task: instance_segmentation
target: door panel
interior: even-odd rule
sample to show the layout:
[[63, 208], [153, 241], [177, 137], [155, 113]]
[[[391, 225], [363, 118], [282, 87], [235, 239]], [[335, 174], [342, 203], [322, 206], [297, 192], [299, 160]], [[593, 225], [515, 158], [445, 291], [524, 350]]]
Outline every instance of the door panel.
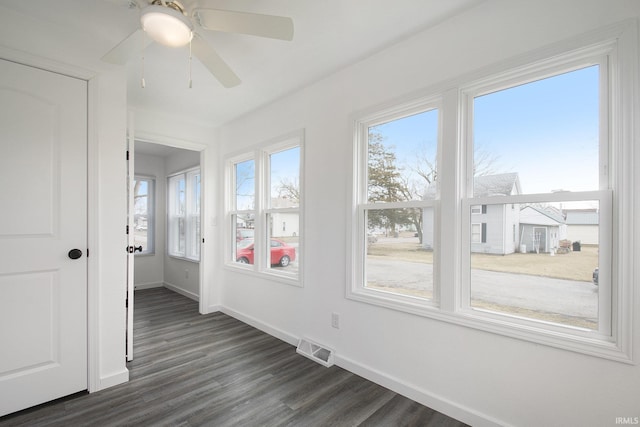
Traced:
[[[0, 416], [70, 394], [87, 388], [87, 189], [86, 185], [87, 125], [87, 82], [77, 79], [6, 61], [0, 60], [0, 212], [0, 397]], [[84, 253], [79, 259], [69, 259], [68, 252], [76, 247]]]

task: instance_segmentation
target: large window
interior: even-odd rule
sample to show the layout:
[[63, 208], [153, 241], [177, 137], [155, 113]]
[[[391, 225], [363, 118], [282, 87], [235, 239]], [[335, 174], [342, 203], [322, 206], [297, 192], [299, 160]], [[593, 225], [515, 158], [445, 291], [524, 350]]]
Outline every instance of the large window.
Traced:
[[168, 180], [167, 202], [168, 206], [168, 255], [183, 258], [199, 262], [200, 256], [200, 192], [201, 182], [199, 169], [192, 169], [170, 176]]
[[299, 284], [302, 258], [302, 237], [303, 230], [301, 217], [302, 195], [301, 174], [302, 138], [299, 134], [267, 144], [248, 153], [228, 159], [228, 215], [231, 233], [227, 258], [227, 264], [247, 271], [264, 273], [277, 277], [294, 284]]
[[[606, 239], [597, 244], [568, 241], [567, 211], [589, 210], [599, 214], [598, 221], [591, 225], [597, 235], [602, 224], [610, 224], [610, 187], [608, 159], [607, 108], [607, 71], [606, 62], [598, 55], [525, 72], [521, 77], [497, 77], [483, 84], [465, 90], [469, 120], [467, 144], [469, 183], [464, 203], [470, 229], [464, 260], [464, 292], [463, 308], [471, 309], [477, 314], [508, 316], [511, 321], [535, 321], [549, 325], [569, 327], [575, 333], [611, 335], [610, 278], [611, 248]], [[477, 205], [487, 206], [482, 215], [477, 215]], [[599, 272], [598, 286], [592, 281], [596, 268]], [[478, 216], [483, 218], [482, 224], [475, 223]]]
[[134, 183], [134, 234], [134, 247], [142, 247], [142, 252], [135, 252], [135, 255], [146, 254], [154, 254], [155, 221], [155, 202], [154, 197], [155, 185], [155, 179], [141, 176], [135, 176]]
[[429, 101], [413, 101], [366, 115], [354, 121], [354, 173], [350, 278], [347, 297], [471, 327], [616, 360], [629, 361], [634, 241], [627, 229], [633, 221], [633, 89], [638, 76], [632, 71], [638, 42], [627, 34], [617, 33], [609, 40], [573, 50], [539, 53], [515, 67], [467, 81], [449, 82], [446, 89]]
[[358, 228], [355, 244], [361, 257], [354, 269], [354, 283], [350, 290], [352, 296], [363, 299], [382, 300], [395, 304], [429, 303], [437, 300], [437, 291], [434, 287], [434, 248], [437, 244], [434, 230], [434, 212], [438, 191], [438, 174], [437, 163], [439, 132], [439, 112], [437, 100], [427, 100], [401, 108], [382, 112], [358, 122], [357, 150], [361, 158], [356, 211]]

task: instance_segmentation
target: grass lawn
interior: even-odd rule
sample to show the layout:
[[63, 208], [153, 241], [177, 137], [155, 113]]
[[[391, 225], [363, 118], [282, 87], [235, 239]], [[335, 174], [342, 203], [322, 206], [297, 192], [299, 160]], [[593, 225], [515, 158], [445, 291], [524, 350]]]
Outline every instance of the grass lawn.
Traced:
[[[598, 266], [598, 247], [583, 246], [581, 251], [554, 255], [529, 253], [525, 254], [517, 253], [506, 255], [472, 254], [471, 259], [472, 268], [494, 271], [533, 275], [579, 281], [592, 281], [592, 271]], [[374, 257], [384, 257], [388, 259], [395, 259], [412, 262], [433, 263], [433, 252], [422, 249], [419, 243], [399, 241], [379, 241], [369, 246], [368, 255]]]

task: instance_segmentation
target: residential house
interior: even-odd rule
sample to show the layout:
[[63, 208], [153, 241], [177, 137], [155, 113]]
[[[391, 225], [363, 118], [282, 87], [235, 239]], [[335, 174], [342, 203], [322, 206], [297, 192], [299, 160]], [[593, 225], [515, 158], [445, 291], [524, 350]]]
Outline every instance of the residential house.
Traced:
[[567, 225], [567, 239], [574, 241], [578, 241], [582, 244], [591, 245], [598, 245], [599, 241], [599, 213], [597, 209], [565, 209], [563, 212], [566, 218], [565, 220]]
[[[519, 222], [520, 208], [518, 204], [503, 204], [477, 205], [471, 206], [470, 235], [472, 252], [504, 255], [516, 252], [518, 248], [519, 236]], [[516, 195], [521, 193], [519, 178], [517, 173], [504, 173], [474, 177], [474, 197], [482, 197], [501, 195]], [[430, 250], [433, 246], [433, 228], [434, 221], [432, 208], [425, 208], [423, 216], [424, 231], [423, 240], [423, 247]], [[430, 185], [425, 194], [425, 198], [433, 197], [435, 193], [435, 185]]]
[[567, 238], [567, 227], [564, 217], [560, 211], [550, 206], [540, 207], [530, 205], [522, 208], [520, 212], [520, 234], [519, 243], [521, 247], [520, 252], [550, 253], [559, 247], [559, 241]]

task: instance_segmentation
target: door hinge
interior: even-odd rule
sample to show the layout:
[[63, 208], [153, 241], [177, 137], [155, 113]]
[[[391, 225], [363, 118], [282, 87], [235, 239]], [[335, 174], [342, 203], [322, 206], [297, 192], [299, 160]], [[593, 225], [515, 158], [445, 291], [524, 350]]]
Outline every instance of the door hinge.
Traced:
[[86, 252], [86, 256], [88, 259], [89, 255], [89, 248], [87, 248]]
[[129, 225], [126, 225], [126, 233], [128, 236], [129, 232]]
[[129, 160], [130, 158], [129, 150], [127, 150], [126, 153], [126, 160]]

